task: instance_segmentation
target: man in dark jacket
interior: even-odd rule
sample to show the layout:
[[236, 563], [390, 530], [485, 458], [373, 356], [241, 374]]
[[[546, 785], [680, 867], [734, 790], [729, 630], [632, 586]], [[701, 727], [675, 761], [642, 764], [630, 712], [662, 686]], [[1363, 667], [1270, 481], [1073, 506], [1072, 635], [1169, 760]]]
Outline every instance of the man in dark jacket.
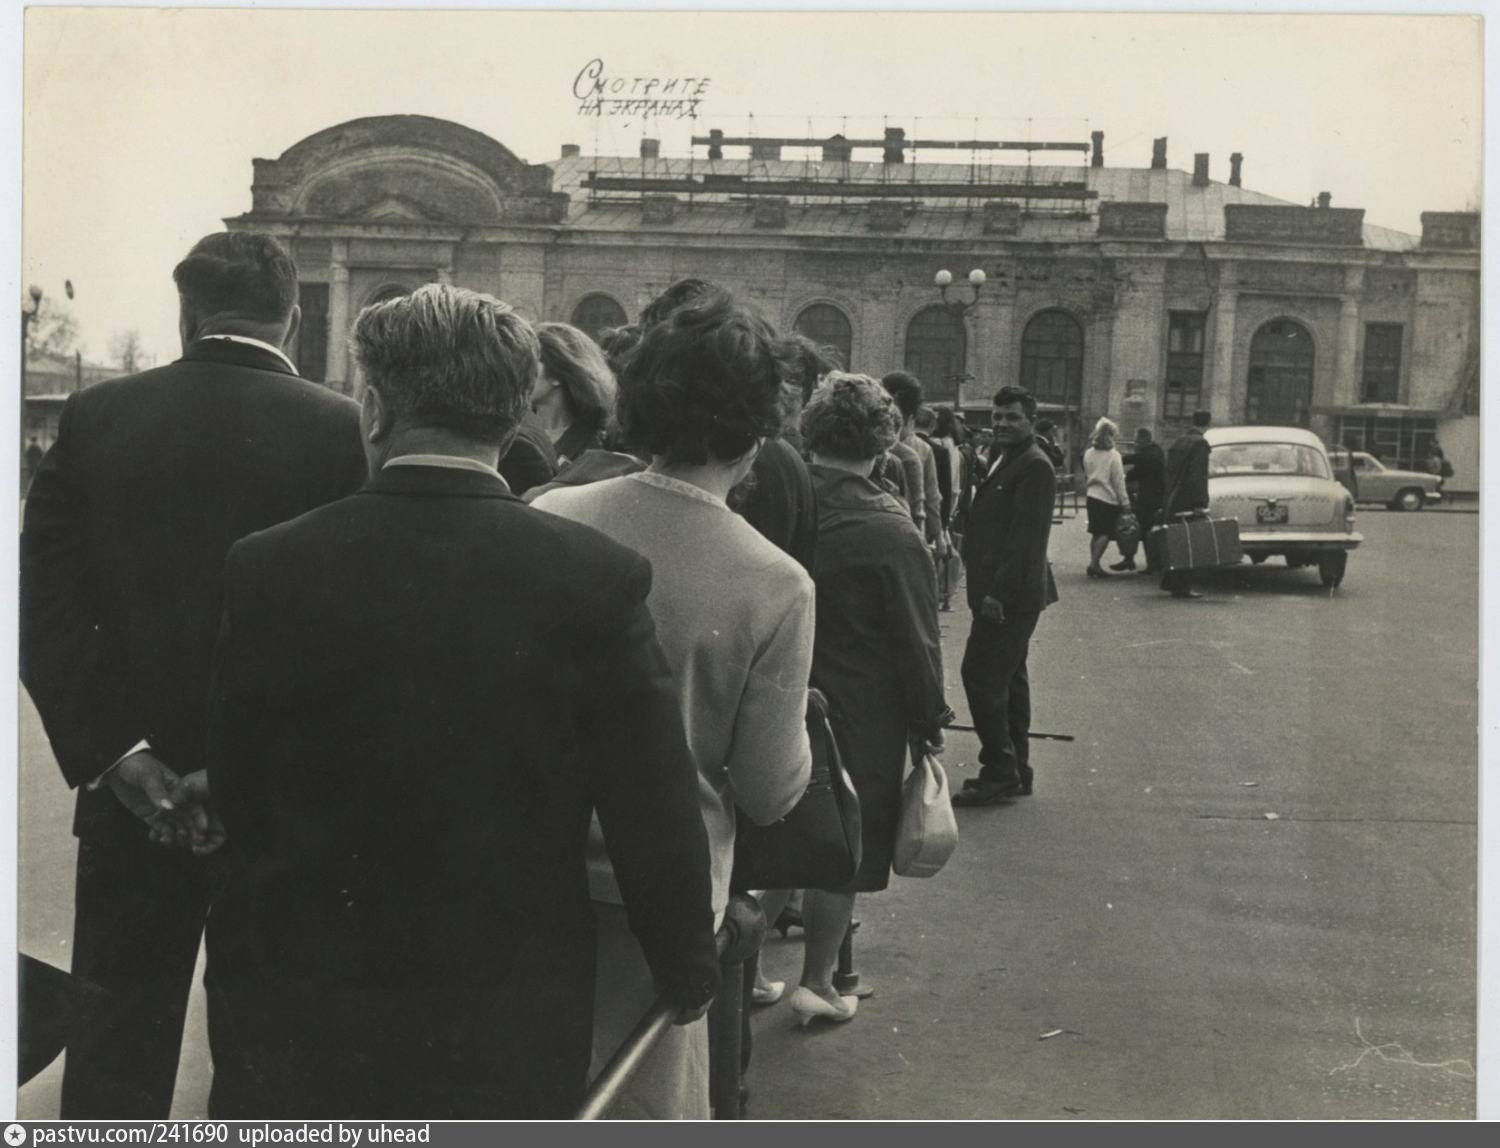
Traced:
[[[1160, 446], [1154, 442], [1151, 430], [1145, 427], [1137, 429], [1135, 452], [1127, 463], [1127, 481], [1135, 487], [1133, 509], [1145, 549], [1146, 573], [1152, 573], [1159, 569], [1160, 561], [1155, 544], [1150, 540], [1150, 532], [1159, 519], [1165, 496], [1165, 456]], [[1122, 561], [1111, 566], [1110, 570], [1123, 571], [1136, 569], [1133, 546], [1131, 551]]]
[[[1173, 522], [1177, 514], [1208, 510], [1210, 500], [1208, 484], [1210, 447], [1203, 434], [1211, 420], [1210, 411], [1200, 410], [1193, 414], [1191, 427], [1173, 442], [1167, 453], [1166, 468], [1166, 498], [1163, 515], [1163, 523]], [[1192, 589], [1190, 570], [1164, 572], [1160, 588], [1170, 591], [1174, 598], [1185, 599], [1201, 598], [1202, 594]]]
[[994, 449], [989, 471], [979, 482], [969, 517], [964, 558], [968, 570], [967, 593], [973, 617], [961, 671], [970, 710], [981, 744], [981, 774], [952, 797], [955, 806], [985, 805], [1032, 792], [1033, 771], [1029, 763], [1030, 691], [1026, 665], [1029, 642], [1043, 609], [1058, 599], [1047, 553], [1056, 487], [1054, 468], [1034, 438], [1035, 398], [1023, 388], [1007, 386], [996, 394], [993, 404]]
[[652, 570], [644, 558], [587, 527], [529, 509], [508, 491], [494, 467], [528, 404], [540, 348], [534, 330], [497, 299], [437, 284], [365, 309], [354, 328], [355, 351], [366, 382], [360, 415], [372, 479], [358, 494], [237, 544], [227, 562], [224, 622], [214, 664], [206, 787], [242, 866], [214, 907], [208, 929], [209, 1025], [215, 1072], [209, 1108], [215, 1118], [561, 1118], [580, 1103], [590, 1060], [596, 936], [585, 859], [591, 811], [597, 812], [631, 925], [659, 986], [691, 1021], [718, 989], [707, 837], [675, 687], [646, 604]]
[[64, 777], [79, 793], [74, 830], [79, 839], [72, 972], [109, 990], [108, 1001], [68, 1050], [60, 1115], [70, 1119], [165, 1119], [169, 1114], [189, 993], [207, 907], [223, 859], [165, 850], [149, 841], [145, 818], [170, 835], [162, 803], [179, 775], [202, 768], [209, 665], [221, 610], [224, 557], [235, 540], [352, 493], [365, 476], [356, 405], [300, 378], [282, 350], [298, 326], [296, 267], [269, 237], [231, 231], [207, 236], [176, 267], [183, 357], [168, 366], [93, 386], [68, 398], [56, 441], [37, 473], [27, 501], [21, 544], [21, 677], [39, 711]]

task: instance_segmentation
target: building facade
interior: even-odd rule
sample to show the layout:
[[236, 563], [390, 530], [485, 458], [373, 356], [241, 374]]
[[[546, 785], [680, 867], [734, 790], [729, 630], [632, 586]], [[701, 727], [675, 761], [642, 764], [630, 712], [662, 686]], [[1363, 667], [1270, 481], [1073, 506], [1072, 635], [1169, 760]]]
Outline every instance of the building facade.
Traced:
[[[1106, 167], [1101, 132], [1088, 144], [909, 140], [896, 128], [879, 140], [732, 140], [712, 131], [687, 158], [664, 158], [648, 138], [637, 157], [585, 157], [571, 145], [549, 164], [527, 164], [494, 139], [449, 121], [404, 115], [357, 120], [316, 133], [273, 160], [255, 160], [251, 211], [225, 223], [277, 235], [292, 251], [302, 277], [303, 333], [296, 353], [304, 373], [345, 391], [354, 385], [347, 333], [361, 306], [434, 280], [496, 293], [531, 318], [570, 321], [590, 331], [627, 322], [670, 282], [689, 274], [720, 283], [757, 305], [771, 320], [839, 348], [851, 369], [877, 375], [902, 366], [921, 377], [930, 402], [960, 404], [982, 420], [997, 387], [1017, 381], [1037, 394], [1076, 451], [1099, 414], [1172, 438], [1200, 406], [1219, 422], [1299, 425], [1402, 466], [1422, 464], [1436, 438], [1456, 467], [1450, 491], [1479, 488], [1479, 216], [1428, 212], [1419, 237], [1365, 224], [1362, 209], [1290, 204], [1243, 188], [1236, 153], [1227, 183], [1209, 178], [1209, 156], [1196, 155], [1192, 173], [1167, 167], [1166, 140], [1158, 140], [1150, 168]], [[1026, 164], [990, 162], [1003, 149], [1025, 150]], [[957, 285], [941, 295], [933, 278], [944, 269]], [[1056, 151], [1079, 153], [1075, 167], [1052, 162]], [[984, 272], [978, 295], [966, 281], [972, 269]], [[929, 162], [966, 152], [970, 162]]]

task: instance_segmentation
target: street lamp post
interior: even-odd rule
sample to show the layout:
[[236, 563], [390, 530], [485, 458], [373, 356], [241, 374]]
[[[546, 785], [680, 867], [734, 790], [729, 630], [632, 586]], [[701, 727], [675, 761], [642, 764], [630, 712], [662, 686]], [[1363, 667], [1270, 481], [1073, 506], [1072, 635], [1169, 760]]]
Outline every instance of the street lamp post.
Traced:
[[[950, 299], [948, 293], [953, 283], [953, 274], [944, 268], [935, 273], [933, 284], [939, 291], [943, 305], [962, 320], [970, 314], [977, 305], [987, 277], [983, 269], [975, 268], [969, 272], [967, 279], [973, 293], [972, 299], [967, 302], [957, 299]], [[959, 380], [955, 396], [955, 407], [962, 409], [963, 379], [972, 379], [974, 375], [970, 368], [969, 359], [970, 355], [969, 340], [964, 339], [964, 361], [958, 376]]]
[[986, 282], [986, 273], [981, 269], [975, 268], [968, 273], [968, 281], [973, 291], [973, 299], [966, 303], [959, 300], [949, 300], [948, 291], [953, 283], [953, 275], [946, 269], [940, 270], [935, 274], [933, 282], [938, 289], [943, 303], [960, 315], [966, 315], [977, 305], [982, 289]]

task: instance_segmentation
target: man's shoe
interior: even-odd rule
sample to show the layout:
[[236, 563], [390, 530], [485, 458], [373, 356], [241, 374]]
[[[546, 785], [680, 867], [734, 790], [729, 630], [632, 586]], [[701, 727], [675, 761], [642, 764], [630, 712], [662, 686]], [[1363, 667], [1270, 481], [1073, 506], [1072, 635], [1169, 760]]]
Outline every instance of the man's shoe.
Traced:
[[997, 803], [1019, 795], [1024, 784], [1018, 779], [1008, 782], [983, 782], [964, 788], [952, 795], [951, 802], [954, 807], [979, 807]]
[[1117, 572], [1134, 571], [1138, 568], [1134, 559], [1125, 559], [1108, 567], [1109, 570]]
[[1184, 591], [1173, 591], [1171, 597], [1178, 599], [1200, 599], [1204, 596], [1199, 592], [1192, 590]]

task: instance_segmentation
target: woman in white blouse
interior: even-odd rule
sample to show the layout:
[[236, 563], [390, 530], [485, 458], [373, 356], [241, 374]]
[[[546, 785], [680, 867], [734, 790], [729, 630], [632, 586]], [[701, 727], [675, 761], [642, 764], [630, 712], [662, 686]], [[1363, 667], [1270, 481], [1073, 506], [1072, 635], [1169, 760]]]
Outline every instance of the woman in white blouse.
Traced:
[[[625, 438], [652, 462], [646, 471], [548, 492], [534, 501], [534, 508], [592, 526], [648, 558], [654, 574], [648, 601], [661, 646], [676, 679], [688, 740], [699, 769], [700, 802], [710, 845], [715, 925], [728, 905], [737, 805], [755, 822], [768, 825], [789, 812], [806, 789], [812, 760], [804, 721], [814, 639], [815, 589], [806, 571], [727, 507], [727, 496], [748, 474], [763, 441], [780, 429], [783, 344], [764, 320], [743, 309], [724, 291], [704, 285], [702, 291], [645, 333], [620, 379], [618, 415]], [[596, 1067], [611, 1055], [656, 995], [652, 977], [605, 871], [593, 871], [599, 950], [594, 1033]], [[612, 1111], [625, 1118], [708, 1118], [707, 1029], [700, 1019], [665, 1036]]]
[[1129, 505], [1122, 458], [1115, 445], [1119, 427], [1108, 418], [1100, 418], [1094, 429], [1090, 447], [1083, 455], [1083, 466], [1087, 482], [1086, 493], [1087, 526], [1091, 537], [1090, 560], [1086, 573], [1091, 577], [1109, 577], [1110, 573], [1101, 567], [1102, 557], [1115, 536], [1120, 515]]

